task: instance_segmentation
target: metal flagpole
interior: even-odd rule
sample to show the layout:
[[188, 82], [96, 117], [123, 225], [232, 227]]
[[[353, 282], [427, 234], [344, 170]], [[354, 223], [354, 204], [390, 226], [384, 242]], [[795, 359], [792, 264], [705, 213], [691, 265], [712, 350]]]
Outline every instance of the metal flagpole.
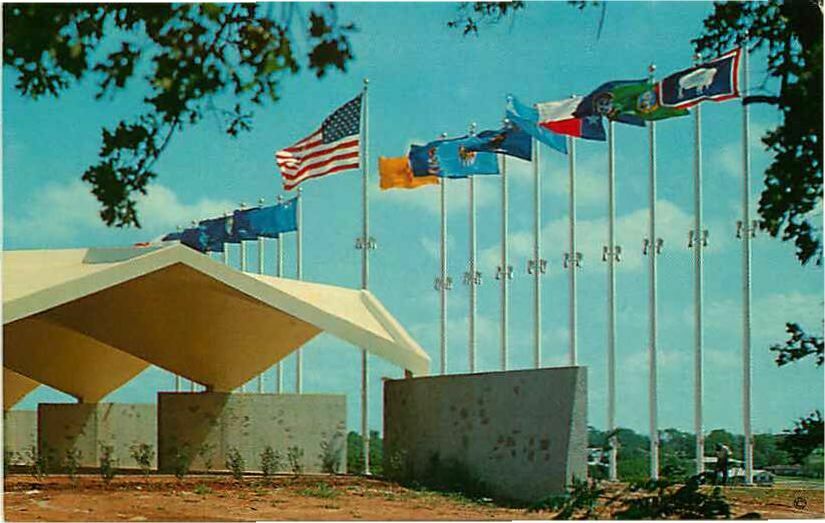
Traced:
[[603, 248], [603, 260], [608, 263], [607, 273], [608, 281], [608, 341], [607, 345], [608, 391], [608, 432], [612, 435], [610, 439], [609, 468], [609, 478], [612, 482], [617, 480], [617, 449], [618, 441], [615, 435], [616, 425], [616, 366], [615, 362], [616, 342], [616, 280], [615, 275], [616, 263], [620, 261], [621, 249], [615, 242], [615, 135], [614, 122], [610, 120], [608, 124], [608, 245]]
[[[703, 220], [702, 197], [702, 153], [701, 130], [701, 103], [694, 107], [694, 135], [695, 139], [694, 158], [694, 229], [689, 232], [689, 238], [688, 247], [694, 249], [694, 323], [694, 425], [695, 439], [696, 473], [701, 474], [704, 470], [703, 402], [703, 263], [703, 250], [707, 245], [708, 231], [704, 229]], [[694, 57], [694, 63], [698, 64], [702, 57], [697, 53]]]
[[[500, 364], [501, 370], [507, 370], [508, 350], [508, 334], [509, 292], [508, 294], [509, 281], [513, 276], [513, 268], [509, 265], [508, 238], [508, 184], [506, 168], [507, 164], [507, 155], [500, 155], [501, 159], [501, 191], [502, 205], [501, 228], [501, 264], [497, 269], [496, 278], [501, 281], [501, 323], [500, 332], [501, 336], [500, 359]], [[505, 120], [505, 126], [509, 123]]]
[[[276, 251], [276, 276], [279, 278], [283, 277], [283, 236], [281, 232], [277, 238]], [[276, 365], [276, 391], [279, 395], [283, 393], [283, 364], [279, 361]], [[277, 198], [277, 204], [280, 205], [283, 203], [283, 197], [279, 195]]]
[[546, 260], [541, 259], [541, 184], [539, 162], [540, 162], [539, 145], [537, 140], [533, 139], [532, 148], [532, 155], [534, 186], [534, 234], [533, 259], [528, 262], [527, 272], [534, 276], [534, 349], [533, 354], [534, 368], [539, 368], [541, 364], [541, 291], [540, 280], [541, 274], [546, 273]]
[[[464, 276], [464, 283], [469, 286], [469, 319], [468, 324], [469, 328], [468, 339], [468, 365], [470, 373], [474, 373], [476, 368], [476, 324], [477, 302], [477, 287], [480, 283], [481, 275], [476, 269], [476, 257], [477, 243], [476, 220], [475, 187], [475, 176], [470, 176], [468, 181], [469, 197], [469, 261], [468, 270]], [[476, 123], [470, 125], [470, 136], [475, 135]]]
[[[447, 373], [447, 335], [446, 331], [447, 313], [447, 290], [451, 289], [452, 281], [447, 274], [447, 202], [446, 193], [447, 177], [442, 177], [440, 181], [440, 207], [441, 211], [440, 228], [440, 275], [435, 282], [435, 287], [440, 293], [440, 372], [442, 375]], [[442, 138], [446, 138], [446, 133], [442, 133]]]
[[[369, 285], [369, 251], [375, 248], [375, 240], [369, 235], [369, 211], [368, 188], [369, 171], [368, 160], [368, 79], [363, 79], [363, 93], [362, 130], [363, 136], [362, 145], [362, 202], [363, 222], [362, 237], [356, 241], [356, 248], [361, 250], [362, 266], [362, 289], [367, 290]], [[361, 354], [362, 371], [361, 376], [361, 423], [364, 461], [364, 474], [370, 474], [370, 448], [368, 418], [368, 355], [366, 350], [362, 349]]]
[[[258, 245], [258, 273], [262, 275], [264, 274], [264, 269], [265, 265], [264, 260], [264, 249], [265, 243], [263, 237], [258, 237], [257, 241]], [[258, 394], [263, 393], [264, 385], [264, 373], [260, 373], [257, 378], [257, 390]], [[265, 202], [262, 197], [258, 202], [258, 206], [262, 207]]]
[[181, 392], [181, 378], [179, 375], [175, 375], [175, 392]]
[[[656, 480], [659, 476], [659, 445], [657, 416], [658, 412], [657, 381], [657, 351], [658, 347], [657, 300], [657, 255], [661, 252], [662, 242], [656, 235], [656, 146], [655, 123], [652, 121], [648, 123], [649, 145], [649, 235], [644, 241], [643, 253], [649, 256], [649, 391], [650, 473], [651, 479]], [[649, 69], [649, 80], [652, 84], [656, 65], [650, 64]]]
[[[297, 188], [296, 203], [296, 280], [302, 280], [302, 230], [303, 226], [302, 219], [302, 188]], [[295, 368], [295, 387], [297, 395], [302, 393], [302, 351], [300, 348], [296, 351]]]
[[[244, 241], [240, 239], [239, 244], [239, 255], [240, 259], [239, 263], [241, 272], [246, 272], [247, 268], [246, 259], [246, 246]], [[242, 201], [239, 205], [239, 207], [242, 211], [245, 208], [246, 204]], [[241, 392], [246, 392], [246, 383], [241, 385]]]
[[570, 365], [577, 365], [577, 271], [581, 264], [581, 253], [577, 252], [576, 235], [576, 201], [575, 170], [575, 148], [576, 142], [574, 137], [568, 136], [569, 181], [569, 251], [564, 258], [564, 268], [569, 269], [569, 326], [570, 336], [569, 359]]
[[[744, 451], [745, 471], [745, 484], [752, 484], [753, 474], [753, 448], [751, 418], [751, 258], [752, 254], [751, 239], [755, 236], [757, 223], [750, 220], [750, 197], [749, 106], [743, 102], [743, 181], [742, 208], [743, 212], [742, 221], [739, 228], [743, 242], [742, 282], [743, 298], [743, 337], [742, 348], [743, 370], [743, 418], [745, 441]], [[749, 87], [749, 55], [746, 36], [742, 44], [743, 62], [743, 93], [748, 95]]]

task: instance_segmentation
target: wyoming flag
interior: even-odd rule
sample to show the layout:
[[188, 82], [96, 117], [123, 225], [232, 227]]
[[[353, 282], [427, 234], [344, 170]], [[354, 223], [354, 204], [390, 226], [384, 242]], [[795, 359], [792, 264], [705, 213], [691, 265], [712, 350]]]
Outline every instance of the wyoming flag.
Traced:
[[412, 189], [427, 185], [436, 184], [440, 183], [437, 176], [426, 176], [414, 177], [409, 161], [408, 157], [379, 157], [379, 164], [380, 186], [381, 190], [394, 189]]

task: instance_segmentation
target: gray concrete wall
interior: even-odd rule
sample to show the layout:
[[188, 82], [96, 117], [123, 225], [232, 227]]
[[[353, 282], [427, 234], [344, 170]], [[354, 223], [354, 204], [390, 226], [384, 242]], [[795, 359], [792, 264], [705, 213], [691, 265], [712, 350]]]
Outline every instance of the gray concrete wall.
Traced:
[[328, 446], [327, 456], [337, 461], [335, 472], [344, 472], [346, 467], [346, 397], [341, 395], [301, 394], [262, 394], [212, 393], [201, 392], [197, 393], [158, 393], [158, 415], [159, 471], [174, 472], [177, 461], [190, 459], [190, 470], [227, 470], [226, 459], [231, 449], [237, 449], [243, 457], [246, 471], [259, 471], [261, 467], [261, 454], [268, 445], [281, 457], [280, 471], [291, 471], [286, 453], [291, 446], [303, 450], [303, 456], [300, 460], [304, 472], [323, 472], [323, 446]]
[[[156, 410], [155, 405], [102, 403], [96, 404], [42, 404], [38, 404], [38, 449], [51, 455], [59, 463], [63, 463], [69, 448], [81, 451], [79, 464], [83, 467], [99, 467], [101, 445], [109, 445], [113, 447], [113, 454], [116, 468], [138, 468], [139, 464], [131, 457], [130, 447], [142, 443], [151, 445], [157, 455], [156, 434]], [[156, 457], [152, 463], [153, 469], [156, 465]]]
[[3, 416], [4, 456], [10, 461], [6, 464], [12, 465], [23, 464], [27, 463], [30, 450], [37, 445], [37, 413], [33, 410], [13, 410], [11, 411], [4, 411]]
[[443, 471], [446, 466], [459, 464], [470, 481], [482, 481], [490, 494], [502, 498], [530, 502], [563, 492], [573, 477], [585, 478], [587, 473], [586, 367], [562, 367], [545, 369], [417, 378], [386, 381], [384, 387], [384, 466], [389, 475], [426, 482], [439, 474], [434, 464], [435, 459]]

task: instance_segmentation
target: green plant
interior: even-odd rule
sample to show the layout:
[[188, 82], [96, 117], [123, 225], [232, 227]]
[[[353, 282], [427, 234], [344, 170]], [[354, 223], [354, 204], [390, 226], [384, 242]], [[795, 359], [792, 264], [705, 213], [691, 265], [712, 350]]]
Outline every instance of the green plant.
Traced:
[[553, 519], [562, 520], [577, 519], [592, 519], [599, 500], [605, 492], [598, 480], [579, 479], [574, 477], [570, 489], [570, 493], [566, 495], [555, 495], [544, 499], [530, 506], [528, 510], [533, 511], [545, 510], [558, 511]]
[[65, 453], [64, 460], [64, 468], [70, 479], [73, 484], [76, 482], [76, 474], [78, 469], [79, 469], [82, 456], [82, 452], [80, 449], [68, 448]]
[[44, 477], [48, 476], [50, 469], [52, 450], [44, 444], [42, 452], [36, 445], [31, 445], [26, 451], [26, 460], [32, 477], [38, 481], [42, 481]]
[[621, 499], [624, 507], [613, 514], [616, 519], [663, 519], [667, 518], [688, 519], [714, 519], [730, 517], [730, 507], [718, 486], [714, 486], [710, 493], [703, 492], [700, 487], [712, 480], [712, 472], [692, 476], [682, 485], [677, 486], [672, 480], [663, 479], [632, 485]]
[[178, 480], [182, 480], [189, 471], [191, 463], [191, 447], [187, 444], [173, 448], [173, 471], [175, 476]]
[[282, 466], [280, 454], [273, 450], [271, 446], [267, 445], [261, 453], [260, 455], [261, 469], [264, 478], [271, 478]]
[[134, 443], [130, 448], [130, 453], [135, 462], [139, 465], [144, 477], [147, 477], [151, 471], [155, 453], [153, 446], [146, 443]]
[[408, 453], [403, 449], [399, 449], [393, 451], [388, 454], [387, 468], [386, 472], [388, 477], [402, 484], [407, 484], [412, 477], [412, 465], [408, 457]]
[[321, 453], [318, 455], [322, 465], [322, 471], [326, 473], [333, 474], [339, 470], [341, 463], [341, 449], [337, 442], [340, 437], [340, 434], [336, 434], [329, 440], [324, 440], [320, 442]]
[[100, 444], [100, 454], [99, 458], [100, 468], [100, 474], [104, 484], [108, 485], [115, 476], [116, 472], [116, 459], [114, 455], [114, 447], [110, 445]]
[[5, 476], [9, 474], [10, 468], [11, 466], [16, 464], [19, 455], [15, 452], [10, 450], [4, 449], [3, 468]]
[[212, 489], [208, 486], [202, 483], [200, 483], [194, 488], [194, 493], [200, 495], [205, 495], [210, 494], [212, 493]]
[[203, 466], [207, 473], [211, 471], [213, 464], [214, 452], [216, 447], [214, 444], [204, 443], [198, 447], [196, 452], [197, 456], [201, 459]]
[[303, 489], [298, 492], [300, 495], [305, 496], [329, 499], [337, 497], [340, 493], [332, 487], [324, 483], [319, 483], [312, 487]]
[[292, 446], [287, 449], [287, 458], [291, 471], [296, 475], [300, 475], [303, 471], [303, 466], [302, 462], [304, 454], [303, 449], [297, 446]]
[[240, 452], [237, 448], [233, 447], [228, 452], [226, 458], [226, 465], [236, 480], [242, 481], [245, 470], [245, 462]]
[[422, 485], [435, 490], [458, 493], [473, 499], [488, 497], [489, 489], [486, 484], [475, 475], [465, 463], [455, 459], [441, 460], [439, 453], [435, 453], [430, 456], [427, 472], [421, 479]]

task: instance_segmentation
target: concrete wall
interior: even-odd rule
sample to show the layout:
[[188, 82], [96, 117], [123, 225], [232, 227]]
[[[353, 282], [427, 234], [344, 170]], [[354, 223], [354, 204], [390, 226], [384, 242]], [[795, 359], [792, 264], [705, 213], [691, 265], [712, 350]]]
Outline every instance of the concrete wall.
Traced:
[[[109, 445], [113, 447], [113, 454], [116, 468], [138, 468], [139, 464], [131, 457], [130, 446], [142, 443], [151, 445], [157, 455], [156, 434], [156, 410], [155, 405], [102, 403], [96, 404], [38, 404], [38, 448], [62, 463], [69, 448], [81, 451], [80, 466], [87, 467], [98, 467], [101, 445]], [[154, 468], [157, 458], [151, 463]]]
[[434, 465], [435, 460], [443, 467], [457, 464], [471, 480], [481, 480], [490, 494], [501, 498], [531, 502], [553, 494], [562, 493], [573, 477], [584, 478], [587, 473], [586, 367], [565, 367], [544, 369], [430, 377], [386, 381], [384, 388], [384, 468], [392, 475], [425, 482], [439, 475]]
[[37, 446], [37, 413], [33, 410], [18, 410], [16, 411], [4, 411], [3, 416], [3, 440], [4, 455], [10, 460], [8, 464], [14, 465], [27, 463], [30, 448]]
[[291, 471], [286, 452], [292, 446], [304, 450], [300, 461], [304, 472], [323, 472], [322, 446], [329, 445], [327, 456], [337, 460], [335, 472], [344, 472], [346, 465], [346, 397], [341, 395], [301, 394], [264, 394], [210, 393], [158, 393], [158, 415], [159, 471], [173, 472], [178, 461], [190, 459], [190, 470], [227, 470], [226, 457], [233, 448], [239, 451], [245, 462], [245, 470], [258, 472], [261, 468], [261, 454], [267, 445], [281, 456], [281, 471]]

